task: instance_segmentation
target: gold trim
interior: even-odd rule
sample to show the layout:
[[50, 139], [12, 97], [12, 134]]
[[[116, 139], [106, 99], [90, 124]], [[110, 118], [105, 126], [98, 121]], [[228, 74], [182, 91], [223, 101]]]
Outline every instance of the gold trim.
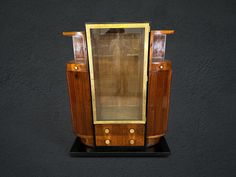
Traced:
[[148, 57], [149, 41], [149, 37], [150, 29], [149, 23], [145, 28], [145, 32], [144, 45], [144, 64], [143, 69], [144, 67], [143, 72], [143, 103], [142, 116], [142, 120], [146, 122], [146, 100], [147, 102], [146, 96], [147, 90], [146, 92], [147, 88], [147, 83], [148, 79], [147, 75], [148, 75], [147, 71]]
[[89, 66], [90, 76], [91, 92], [92, 104], [93, 118], [94, 122], [96, 119], [96, 105], [95, 92], [94, 79], [93, 62], [92, 57], [92, 53], [91, 40], [90, 31], [91, 27], [88, 27], [86, 24], [86, 38], [87, 42], [88, 56]]
[[[91, 91], [92, 98], [93, 118], [94, 124], [124, 124], [128, 123], [137, 124], [145, 124], [146, 122], [146, 100], [147, 80], [147, 71], [148, 55], [149, 37], [150, 27], [149, 23], [115, 23], [113, 24], [85, 24], [86, 30], [87, 43], [88, 53], [89, 69], [90, 73]], [[93, 63], [92, 54], [91, 39], [90, 30], [93, 29], [98, 29], [100, 28], [144, 28], [145, 31], [144, 36], [144, 55], [143, 76], [143, 91], [142, 116], [142, 120], [133, 120], [127, 121], [129, 120], [123, 121], [98, 121], [96, 115], [96, 104], [95, 91], [94, 76]]]
[[94, 120], [94, 124], [145, 124], [146, 121], [144, 120], [123, 120], [125, 121], [120, 120], [106, 121], [102, 121]]
[[98, 29], [102, 28], [100, 29], [105, 28], [145, 28], [146, 31], [147, 29], [149, 33], [150, 29], [149, 23], [111, 23], [113, 24], [109, 23], [111, 24], [85, 24], [86, 28], [86, 32], [87, 34], [87, 29], [96, 29], [100, 28]]

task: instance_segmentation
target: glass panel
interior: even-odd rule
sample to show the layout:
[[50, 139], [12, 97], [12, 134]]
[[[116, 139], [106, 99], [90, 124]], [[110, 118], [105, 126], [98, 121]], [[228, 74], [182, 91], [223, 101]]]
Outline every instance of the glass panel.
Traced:
[[96, 105], [96, 121], [137, 120], [142, 120], [142, 116], [143, 100], [143, 95], [144, 57], [144, 44], [145, 28], [112, 28], [108, 29], [102, 28], [104, 29], [91, 29], [90, 34], [91, 38], [92, 54], [94, 78], [95, 95]]
[[72, 35], [73, 44], [74, 58], [76, 62], [85, 62], [87, 57], [86, 44], [84, 34], [81, 32], [77, 32], [77, 34], [73, 36]]
[[164, 60], [165, 54], [166, 38], [166, 34], [162, 34], [157, 32], [157, 33], [154, 34], [153, 39], [153, 48], [152, 52], [153, 50], [152, 57], [153, 57], [152, 60], [153, 62], [157, 61], [161, 59], [162, 60]]

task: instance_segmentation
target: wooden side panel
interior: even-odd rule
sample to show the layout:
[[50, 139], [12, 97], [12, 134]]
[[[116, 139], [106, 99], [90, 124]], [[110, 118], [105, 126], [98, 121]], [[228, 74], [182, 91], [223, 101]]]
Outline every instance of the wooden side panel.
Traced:
[[98, 146], [144, 146], [144, 133], [145, 125], [143, 124], [112, 124], [114, 125], [108, 124], [97, 124], [96, 126], [95, 124], [96, 144]]
[[155, 140], [158, 141], [158, 139], [166, 133], [167, 129], [168, 121], [169, 103], [170, 91], [172, 72], [171, 68], [171, 64], [169, 61], [163, 60], [165, 61], [156, 62], [151, 64], [151, 68], [149, 72], [148, 93], [148, 100], [147, 121], [147, 143], [148, 145], [153, 144], [155, 144]]
[[70, 105], [72, 118], [72, 122], [74, 133], [81, 138], [83, 142], [87, 145], [92, 146], [94, 145], [93, 138], [93, 129], [92, 116], [91, 99], [90, 88], [89, 73], [88, 73], [86, 65], [82, 64], [68, 63], [67, 66], [67, 76], [68, 88], [70, 100]]
[[152, 61], [153, 47], [153, 39], [154, 35], [153, 37], [154, 31], [151, 31], [150, 34], [150, 38], [149, 51], [149, 73], [151, 71], [152, 65]]

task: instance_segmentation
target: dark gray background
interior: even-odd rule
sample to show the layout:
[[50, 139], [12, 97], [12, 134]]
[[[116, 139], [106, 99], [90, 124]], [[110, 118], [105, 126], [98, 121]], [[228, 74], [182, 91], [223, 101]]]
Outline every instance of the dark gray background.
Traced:
[[[116, 1], [107, 1], [51, 0], [47, 1], [17, 0], [1, 0], [0, 5], [0, 108], [0, 176], [60, 176], [98, 176], [148, 177], [201, 176], [232, 176], [236, 174], [235, 165], [236, 147], [235, 130], [235, 106], [236, 92], [235, 77], [236, 73], [235, 38], [236, 27], [235, 22], [235, 15], [236, 1], [197, 1], [181, 0], [172, 2], [168, 0]], [[65, 63], [72, 58], [72, 47], [70, 38], [62, 37], [61, 31], [84, 30], [84, 22], [105, 22], [151, 21], [152, 29], [175, 29], [178, 33], [168, 37], [166, 58], [173, 61], [173, 76], [169, 122], [169, 131], [167, 137], [173, 155], [167, 158], [72, 158], [67, 154], [74, 140], [71, 125], [65, 73]]]

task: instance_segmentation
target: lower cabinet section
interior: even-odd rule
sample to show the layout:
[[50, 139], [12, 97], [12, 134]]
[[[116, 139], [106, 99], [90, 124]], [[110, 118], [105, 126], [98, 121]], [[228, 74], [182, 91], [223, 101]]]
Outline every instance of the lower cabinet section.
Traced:
[[95, 132], [96, 146], [144, 146], [145, 129], [145, 125], [143, 124], [96, 124], [95, 127]]

